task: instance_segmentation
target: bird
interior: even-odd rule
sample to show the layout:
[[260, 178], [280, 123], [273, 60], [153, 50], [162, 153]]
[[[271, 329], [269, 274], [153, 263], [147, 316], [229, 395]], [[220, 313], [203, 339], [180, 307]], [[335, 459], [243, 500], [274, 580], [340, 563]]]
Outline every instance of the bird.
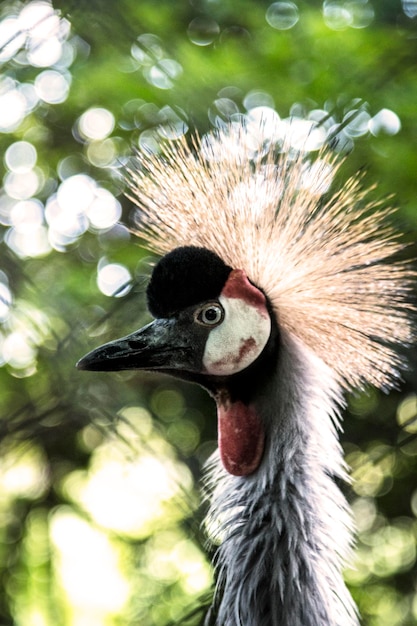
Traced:
[[411, 294], [416, 277], [401, 253], [403, 246], [389, 220], [393, 210], [363, 187], [363, 175], [353, 175], [338, 190], [332, 187], [344, 160], [326, 145], [313, 156], [309, 150], [239, 119], [204, 134], [163, 143], [159, 152], [139, 152], [126, 170], [127, 194], [136, 206], [135, 231], [149, 250], [158, 256], [147, 287], [147, 306], [154, 319], [138, 331], [95, 348], [78, 362], [78, 369], [91, 371], [146, 370], [170, 375], [204, 387], [213, 398], [217, 409], [218, 449], [207, 462], [205, 486], [211, 496], [206, 527], [216, 547], [214, 562], [217, 588], [205, 622], [219, 626], [358, 626], [361, 618], [343, 579], [343, 569], [352, 556], [354, 530], [350, 508], [339, 484], [350, 481], [339, 438], [346, 392], [371, 386], [386, 390], [398, 385], [405, 362], [401, 349], [415, 341], [414, 310]]

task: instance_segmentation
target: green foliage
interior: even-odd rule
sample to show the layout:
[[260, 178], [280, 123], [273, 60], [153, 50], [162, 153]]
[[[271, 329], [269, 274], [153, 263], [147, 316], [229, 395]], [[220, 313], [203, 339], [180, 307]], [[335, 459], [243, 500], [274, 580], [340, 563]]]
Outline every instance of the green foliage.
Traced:
[[[53, 3], [4, 1], [1, 6], [0, 33], [0, 136], [2, 188], [0, 195], [1, 260], [0, 265], [0, 624], [9, 625], [71, 626], [76, 624], [161, 626], [176, 623], [194, 626], [202, 621], [201, 604], [207, 604], [212, 582], [209, 558], [205, 555], [198, 486], [203, 464], [216, 445], [214, 408], [203, 392], [169, 380], [128, 373], [99, 376], [75, 371], [74, 362], [92, 347], [140, 326], [147, 318], [143, 294], [151, 258], [125, 226], [132, 223], [131, 203], [123, 197], [122, 169], [136, 148], [154, 146], [169, 132], [183, 133], [184, 125], [203, 133], [212, 125], [246, 111], [249, 100], [275, 108], [282, 117], [306, 117], [316, 110], [325, 111], [343, 126], [350, 111], [365, 115], [365, 129], [350, 130], [344, 176], [363, 168], [379, 196], [394, 195], [399, 229], [414, 243], [417, 230], [415, 175], [417, 169], [415, 107], [417, 97], [415, 21], [392, 2], [300, 2], [289, 9], [297, 18], [291, 29], [268, 13], [272, 4], [255, 0], [208, 2], [69, 0]], [[401, 390], [386, 397], [374, 391], [349, 398], [343, 443], [354, 480], [350, 493], [359, 531], [355, 569], [346, 574], [366, 626], [409, 626], [417, 620], [416, 571], [417, 502], [416, 359], [414, 353]], [[387, 110], [391, 125], [367, 129], [380, 111]], [[112, 267], [114, 282], [103, 286], [103, 268]], [[13, 33], [12, 20], [27, 15], [19, 27], [28, 30]], [[92, 127], [82, 116], [93, 109]], [[10, 150], [18, 144], [23, 151], [16, 156]]]

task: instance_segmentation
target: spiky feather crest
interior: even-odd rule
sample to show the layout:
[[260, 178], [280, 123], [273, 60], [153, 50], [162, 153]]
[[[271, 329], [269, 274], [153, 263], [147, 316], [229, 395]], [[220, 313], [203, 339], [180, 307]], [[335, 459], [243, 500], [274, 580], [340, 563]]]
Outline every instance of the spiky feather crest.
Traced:
[[131, 199], [138, 207], [138, 233], [155, 253], [164, 254], [177, 247], [191, 245], [205, 247], [215, 252], [230, 266], [244, 270], [252, 282], [266, 293], [275, 311], [281, 331], [297, 338], [334, 370], [345, 387], [357, 387], [369, 383], [382, 387], [391, 385], [398, 376], [401, 360], [394, 348], [395, 344], [408, 344], [412, 339], [410, 294], [413, 275], [406, 262], [392, 262], [392, 257], [403, 248], [385, 219], [390, 211], [369, 199], [369, 192], [362, 190], [360, 177], [352, 177], [336, 194], [328, 195], [328, 189], [342, 162], [323, 149], [314, 162], [303, 151], [277, 149], [277, 145], [249, 132], [243, 124], [231, 126], [201, 138], [195, 137], [190, 147], [185, 138], [163, 145], [159, 155], [141, 153], [128, 175]]

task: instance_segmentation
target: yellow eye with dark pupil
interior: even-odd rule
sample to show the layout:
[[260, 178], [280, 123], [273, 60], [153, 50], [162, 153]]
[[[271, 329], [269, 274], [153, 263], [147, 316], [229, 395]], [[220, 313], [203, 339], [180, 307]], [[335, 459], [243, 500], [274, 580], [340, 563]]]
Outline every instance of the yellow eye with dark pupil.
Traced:
[[215, 326], [219, 324], [223, 321], [224, 317], [224, 311], [220, 304], [216, 303], [207, 304], [196, 311], [195, 318], [198, 323], [208, 326]]

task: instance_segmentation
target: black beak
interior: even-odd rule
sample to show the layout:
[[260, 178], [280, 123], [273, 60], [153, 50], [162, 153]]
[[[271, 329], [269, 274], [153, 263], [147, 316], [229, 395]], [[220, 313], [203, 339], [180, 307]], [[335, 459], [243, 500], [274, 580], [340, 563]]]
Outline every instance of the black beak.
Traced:
[[90, 352], [78, 361], [77, 368], [81, 370], [102, 371], [116, 371], [132, 369], [155, 370], [163, 370], [168, 371], [175, 370], [194, 371], [198, 370], [199, 351], [189, 334], [179, 328], [177, 320], [173, 319], [157, 319], [141, 329], [123, 338], [105, 344]]

